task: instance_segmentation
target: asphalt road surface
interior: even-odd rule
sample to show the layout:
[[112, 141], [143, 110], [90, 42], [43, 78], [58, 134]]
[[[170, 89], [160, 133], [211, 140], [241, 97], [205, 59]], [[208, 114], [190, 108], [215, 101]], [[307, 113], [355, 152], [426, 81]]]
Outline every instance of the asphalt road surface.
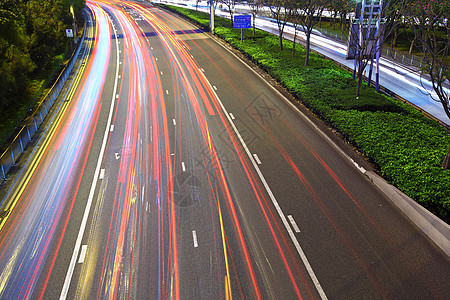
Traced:
[[410, 223], [356, 167], [341, 154], [309, 119], [240, 59], [212, 37], [182, 19], [142, 1], [87, 1], [87, 35], [74, 74], [51, 121], [2, 201], [11, 213], [0, 223], [0, 299], [112, 299], [295, 299], [299, 298], [344, 299], [446, 299], [450, 293], [450, 261]]

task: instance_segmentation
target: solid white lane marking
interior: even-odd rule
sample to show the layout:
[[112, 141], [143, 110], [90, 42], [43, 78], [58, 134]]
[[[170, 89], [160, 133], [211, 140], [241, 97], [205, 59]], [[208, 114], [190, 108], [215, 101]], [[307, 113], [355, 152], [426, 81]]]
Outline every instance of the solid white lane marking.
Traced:
[[177, 120], [173, 119], [173, 125], [176, 125], [176, 121]]
[[[309, 262], [303, 250], [298, 241], [277, 201], [266, 180], [254, 159], [251, 153], [237, 128], [223, 104], [213, 89], [213, 92], [222, 110], [226, 116], [237, 137], [244, 149], [258, 175], [266, 190], [268, 194], [290, 237], [303, 263], [321, 298], [322, 299], [328, 299]], [[233, 55], [245, 65], [247, 65], [235, 55], [231, 52], [232, 56]], [[211, 88], [212, 87], [208, 79], [204, 76], [205, 79]]]
[[181, 163], [183, 172], [187, 171], [186, 170], [185, 163], [183, 162]]
[[87, 250], [87, 245], [82, 245], [80, 255], [78, 262], [78, 263], [82, 263], [84, 262]]
[[101, 181], [104, 177], [105, 173], [105, 169], [101, 169], [99, 177], [99, 178]]
[[[81, 246], [81, 242], [84, 234], [93, 200], [95, 192], [97, 181], [98, 176], [100, 171], [101, 164], [105, 151], [111, 123], [115, 104], [115, 100], [113, 95], [111, 100], [111, 104], [107, 122], [104, 134], [103, 140], [96, 167], [93, 180], [86, 205], [79, 231], [74, 248], [73, 254], [71, 259], [64, 283], [60, 296], [60, 300], [66, 300], [75, 267], [77, 259]], [[113, 91], [114, 96], [117, 92], [119, 69], [119, 64], [116, 64], [116, 70]], [[116, 62], [119, 62], [119, 50], [118, 41], [116, 38]]]
[[294, 229], [294, 230], [296, 233], [300, 233], [300, 230], [295, 221], [293, 217], [291, 216], [293, 215], [289, 215], [287, 216], [291, 224]]
[[230, 116], [232, 120], [235, 120], [235, 116], [231, 113], [230, 112]]
[[257, 154], [253, 154], [253, 156], [258, 165], [261, 165], [262, 164]]
[[195, 229], [194, 231], [192, 231], [193, 236], [194, 248], [198, 247], [198, 244], [197, 237]]

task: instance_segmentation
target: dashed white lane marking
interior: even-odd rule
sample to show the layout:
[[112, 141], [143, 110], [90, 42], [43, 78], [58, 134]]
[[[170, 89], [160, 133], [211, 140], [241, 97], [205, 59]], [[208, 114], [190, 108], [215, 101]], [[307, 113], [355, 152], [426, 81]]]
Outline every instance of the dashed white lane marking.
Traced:
[[[322, 300], [328, 299], [309, 262], [301, 246], [289, 225], [288, 221], [277, 201], [274, 195], [262, 173], [258, 166], [252, 158], [252, 155], [245, 142], [222, 102], [216, 93], [214, 92], [216, 98], [222, 110], [225, 114], [227, 116], [228, 120], [237, 136], [246, 153], [250, 159], [267, 192], [269, 196], [289, 235], [297, 251], [300, 256], [302, 261], [306, 268], [308, 273], [312, 280]], [[211, 86], [211, 85], [207, 78], [205, 77], [206, 82]], [[239, 58], [236, 56], [237, 60]]]
[[253, 154], [253, 156], [258, 165], [261, 165], [262, 164], [257, 154]]
[[159, 58], [155, 57], [155, 60], [158, 61], [158, 59]]
[[87, 245], [82, 245], [81, 248], [80, 256], [78, 262], [79, 263], [83, 263], [85, 259], [87, 250]]
[[296, 233], [300, 233], [300, 230], [295, 221], [293, 217], [291, 216], [293, 215], [289, 215], [287, 216], [293, 228]]
[[197, 235], [195, 230], [193, 231], [192, 231], [194, 246], [194, 248], [198, 247]]
[[166, 94], [169, 94], [169, 92], [170, 91], [166, 90]]
[[176, 125], [176, 121], [177, 120], [173, 119], [173, 125]]
[[[64, 300], [68, 297], [67, 296], [74, 271], [76, 263], [76, 259], [78, 256], [81, 246], [82, 239], [85, 231], [96, 188], [97, 180], [100, 171], [101, 165], [103, 158], [105, 152], [108, 135], [109, 128], [111, 124], [115, 103], [114, 95], [115, 95], [117, 90], [118, 82], [119, 65], [117, 65], [116, 68], [114, 84], [110, 109], [102, 143], [99, 156], [95, 170], [93, 180], [89, 194], [85, 209], [76, 241], [73, 252], [68, 269], [59, 299]], [[120, 61], [119, 60], [118, 47], [119, 42], [116, 38], [116, 62]]]
[[160, 71], [160, 74], [163, 75], [163, 73], [164, 72]]
[[101, 181], [104, 177], [105, 173], [105, 169], [101, 169], [99, 177], [99, 178]]
[[235, 120], [235, 116], [231, 113], [229, 113], [230, 116], [232, 120]]
[[185, 163], [183, 162], [181, 163], [183, 172], [187, 171], [186, 170]]
[[111, 125], [110, 128], [110, 132], [113, 132], [114, 130], [114, 125]]

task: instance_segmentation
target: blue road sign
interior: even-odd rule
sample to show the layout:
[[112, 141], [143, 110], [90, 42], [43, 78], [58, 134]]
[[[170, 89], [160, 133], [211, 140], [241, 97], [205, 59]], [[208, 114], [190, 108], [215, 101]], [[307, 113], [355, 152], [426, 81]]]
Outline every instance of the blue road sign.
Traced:
[[247, 29], [251, 28], [251, 15], [235, 15], [234, 18], [234, 28], [239, 29]]

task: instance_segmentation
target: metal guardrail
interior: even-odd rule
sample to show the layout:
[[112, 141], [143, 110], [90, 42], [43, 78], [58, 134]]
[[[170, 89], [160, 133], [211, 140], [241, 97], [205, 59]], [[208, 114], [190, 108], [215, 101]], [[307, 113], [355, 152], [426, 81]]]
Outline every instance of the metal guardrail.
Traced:
[[68, 77], [72, 70], [85, 38], [86, 26], [86, 19], [85, 21], [83, 33], [76, 50], [72, 55], [69, 63], [65, 67], [58, 77], [56, 81], [44, 98], [40, 104], [34, 111], [31, 116], [26, 119], [24, 124], [8, 147], [6, 149], [0, 156], [0, 175], [2, 179], [1, 181], [5, 180], [7, 175], [13, 166], [15, 166], [17, 161], [24, 152], [26, 148], [31, 141], [34, 134], [38, 131], [40, 126], [44, 121], [50, 110], [53, 106]]

